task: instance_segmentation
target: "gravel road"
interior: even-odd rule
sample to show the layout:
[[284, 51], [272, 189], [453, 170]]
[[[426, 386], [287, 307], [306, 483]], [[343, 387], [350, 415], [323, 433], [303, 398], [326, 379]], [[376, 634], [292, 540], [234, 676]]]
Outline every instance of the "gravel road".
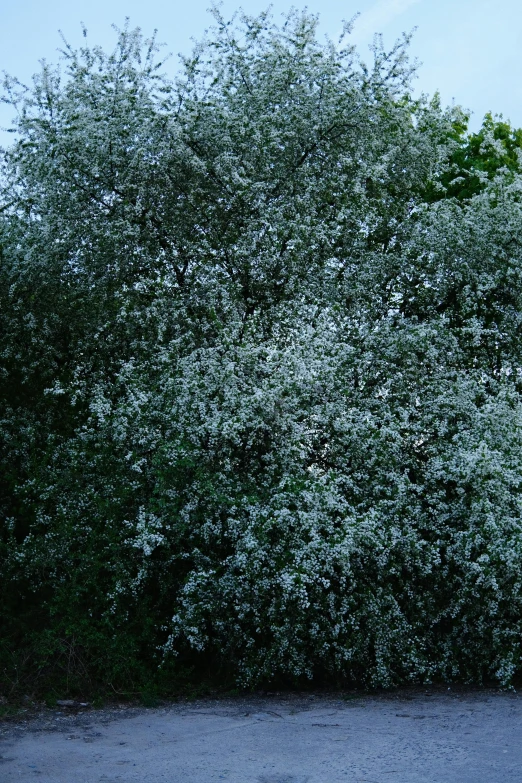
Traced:
[[338, 695], [275, 695], [263, 697], [221, 699], [172, 704], [155, 709], [121, 708], [84, 711], [74, 715], [48, 710], [23, 721], [5, 722], [0, 733], [0, 783], [104, 783], [111, 781], [150, 783], [209, 783], [214, 780], [235, 783], [504, 783], [522, 783], [522, 696], [491, 691], [461, 694], [417, 691], [389, 695], [342, 698]]

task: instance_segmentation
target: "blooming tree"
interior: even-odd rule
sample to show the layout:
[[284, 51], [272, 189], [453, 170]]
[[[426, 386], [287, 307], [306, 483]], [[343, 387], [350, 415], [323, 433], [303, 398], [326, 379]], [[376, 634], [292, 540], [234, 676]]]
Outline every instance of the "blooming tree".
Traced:
[[4, 154], [0, 191], [1, 454], [2, 565], [8, 586], [1, 606], [7, 629], [4, 658], [11, 660], [14, 644], [30, 651], [43, 678], [53, 656], [74, 652], [74, 671], [125, 684], [170, 661], [213, 667], [242, 684], [324, 678], [382, 686], [439, 679], [510, 684], [519, 672], [522, 625], [521, 178], [513, 161], [487, 173], [467, 168], [482, 183], [464, 198], [459, 188], [464, 113], [429, 99], [412, 99], [406, 37], [387, 53], [376, 38], [371, 68], [359, 60], [346, 27], [340, 43], [318, 41], [316, 18], [293, 11], [278, 28], [268, 14], [226, 21], [215, 11], [215, 26], [171, 82], [163, 76], [156, 43], [125, 27], [112, 54], [88, 47], [63, 51], [63, 73], [45, 65], [29, 90], [7, 79], [6, 96], [17, 108], [17, 139]]

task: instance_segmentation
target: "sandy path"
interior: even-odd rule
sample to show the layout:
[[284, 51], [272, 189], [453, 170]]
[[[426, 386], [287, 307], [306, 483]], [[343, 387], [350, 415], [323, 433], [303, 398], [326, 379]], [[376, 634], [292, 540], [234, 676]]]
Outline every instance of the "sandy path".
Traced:
[[74, 716], [50, 712], [21, 726], [8, 726], [0, 743], [0, 783], [102, 783], [113, 781], [160, 783], [204, 783], [223, 780], [232, 783], [477, 783], [522, 783], [522, 698], [516, 694], [480, 693], [470, 694], [424, 694], [370, 697], [347, 700], [331, 697], [276, 696], [267, 698], [212, 700], [146, 710], [107, 711], [97, 710]]

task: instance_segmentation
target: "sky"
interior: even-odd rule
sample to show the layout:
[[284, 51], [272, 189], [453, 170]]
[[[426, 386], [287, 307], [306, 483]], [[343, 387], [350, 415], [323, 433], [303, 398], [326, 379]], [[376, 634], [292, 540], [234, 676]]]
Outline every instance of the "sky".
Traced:
[[[486, 111], [501, 113], [517, 127], [522, 127], [522, 0], [345, 0], [308, 0], [307, 10], [320, 16], [320, 32], [336, 39], [345, 21], [360, 13], [351, 36], [363, 55], [367, 56], [374, 33], [382, 33], [385, 46], [391, 47], [399, 36], [416, 28], [410, 51], [421, 63], [414, 91], [432, 94], [438, 89], [445, 104], [456, 102], [472, 112], [470, 127], [477, 130]], [[110, 50], [115, 44], [115, 33], [111, 24], [122, 26], [126, 16], [148, 36], [157, 28], [159, 39], [174, 56], [168, 66], [173, 76], [177, 66], [177, 53], [188, 54], [212, 21], [207, 9], [212, 0], [58, 0], [0, 0], [0, 69], [28, 84], [43, 58], [52, 63], [58, 62], [61, 43], [59, 29], [73, 46], [83, 44], [81, 22], [87, 27], [89, 41]], [[228, 18], [240, 5], [249, 14], [259, 13], [269, 5], [268, 0], [223, 0], [222, 11]], [[274, 0], [272, 7], [276, 20], [293, 6], [302, 7], [297, 1]], [[12, 117], [10, 107], [0, 104], [0, 128], [9, 127]], [[0, 130], [0, 145], [5, 146], [13, 139], [12, 135]]]

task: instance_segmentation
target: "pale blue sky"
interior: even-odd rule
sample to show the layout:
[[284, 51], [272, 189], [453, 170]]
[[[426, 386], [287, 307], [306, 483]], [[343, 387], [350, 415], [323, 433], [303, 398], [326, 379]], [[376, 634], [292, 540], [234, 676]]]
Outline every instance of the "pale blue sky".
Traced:
[[[501, 112], [517, 126], [522, 126], [522, 0], [345, 0], [309, 0], [308, 7], [311, 12], [319, 12], [323, 32], [335, 37], [341, 27], [341, 20], [351, 18], [358, 10], [361, 14], [352, 36], [365, 52], [374, 32], [383, 32], [385, 44], [391, 45], [402, 32], [418, 27], [410, 52], [424, 63], [420, 69], [417, 90], [432, 93], [438, 88], [445, 103], [456, 102], [473, 111], [472, 128], [478, 127], [485, 111]], [[59, 28], [73, 45], [81, 43], [81, 21], [87, 25], [90, 41], [111, 49], [114, 42], [113, 22], [120, 26], [128, 15], [133, 26], [140, 26], [147, 35], [157, 28], [159, 40], [166, 42], [169, 51], [188, 53], [191, 48], [191, 38], [199, 38], [211, 21], [207, 9], [211, 0], [37, 0], [0, 0], [0, 68], [28, 83], [42, 57], [55, 63], [61, 43], [58, 33]], [[268, 7], [266, 0], [225, 0], [222, 7], [227, 16], [240, 5], [249, 13], [256, 13]], [[298, 2], [275, 0], [272, 4], [276, 18]], [[11, 120], [8, 111], [2, 106], [0, 110], [0, 126], [7, 126]], [[0, 144], [4, 144], [13, 137], [0, 131]], [[175, 70], [177, 58], [173, 58], [169, 67]]]

